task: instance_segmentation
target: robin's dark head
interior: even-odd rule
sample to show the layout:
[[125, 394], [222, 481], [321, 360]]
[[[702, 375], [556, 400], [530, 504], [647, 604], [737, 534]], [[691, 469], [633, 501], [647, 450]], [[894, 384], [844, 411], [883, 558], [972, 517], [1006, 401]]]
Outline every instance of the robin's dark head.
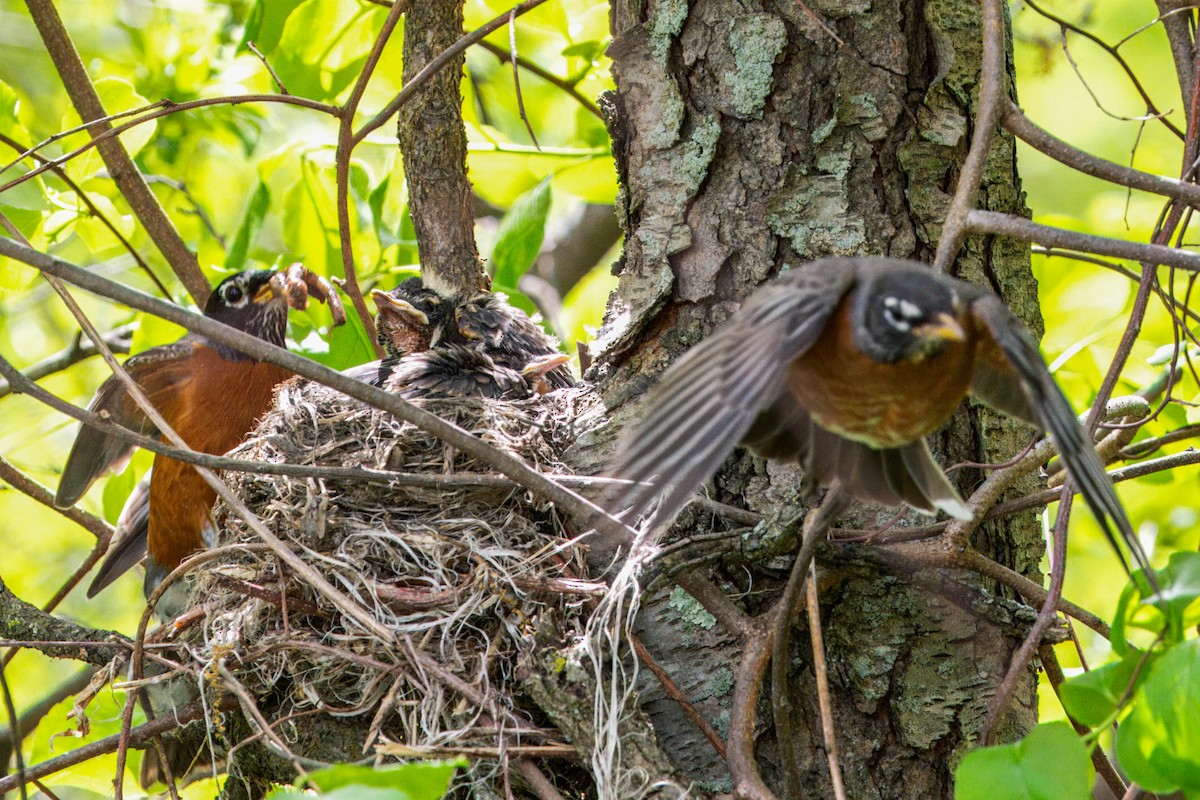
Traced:
[[953, 287], [933, 273], [918, 270], [881, 274], [860, 287], [854, 296], [851, 312], [856, 340], [864, 353], [880, 363], [919, 362], [937, 356], [951, 343], [965, 341], [966, 333], [962, 323], [963, 305]]
[[418, 276], [406, 280], [390, 292], [375, 290], [371, 292], [377, 311], [376, 323], [378, 340], [390, 358], [397, 358], [429, 349], [440, 338], [444, 321], [447, 313], [448, 303], [431, 289], [426, 288]]
[[265, 270], [254, 270], [235, 273], [224, 279], [210, 295], [204, 311], [205, 315], [277, 345], [283, 346], [286, 332], [288, 303], [286, 296], [273, 279], [278, 273]]

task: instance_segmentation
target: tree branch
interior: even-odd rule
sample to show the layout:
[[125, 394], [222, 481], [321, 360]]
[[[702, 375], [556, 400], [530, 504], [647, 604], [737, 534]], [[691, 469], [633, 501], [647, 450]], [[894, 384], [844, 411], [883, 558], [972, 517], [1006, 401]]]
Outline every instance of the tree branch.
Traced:
[[[189, 250], [119, 139], [112, 138], [96, 144], [113, 180], [149, 235], [197, 304], [203, 307], [211, 288], [199, 266], [195, 254]], [[52, 0], [26, 0], [26, 4], [75, 108], [84, 122], [102, 119], [107, 114]], [[105, 121], [96, 128], [105, 132], [111, 127]]]

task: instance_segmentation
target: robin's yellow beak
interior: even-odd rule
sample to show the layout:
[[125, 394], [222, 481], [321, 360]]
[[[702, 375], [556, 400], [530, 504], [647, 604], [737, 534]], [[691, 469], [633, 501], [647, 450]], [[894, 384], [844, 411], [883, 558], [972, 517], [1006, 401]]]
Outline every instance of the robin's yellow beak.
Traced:
[[932, 321], [914, 329], [914, 333], [922, 339], [931, 340], [939, 340], [945, 342], [964, 342], [967, 338], [966, 332], [961, 323], [955, 317], [942, 311]]
[[252, 301], [256, 304], [264, 304], [282, 295], [275, 287], [275, 280], [273, 276], [271, 280], [261, 286], [252, 297]]
[[371, 290], [371, 296], [375, 303], [377, 310], [381, 312], [387, 310], [404, 316], [422, 325], [429, 325], [428, 316], [411, 304], [379, 289]]

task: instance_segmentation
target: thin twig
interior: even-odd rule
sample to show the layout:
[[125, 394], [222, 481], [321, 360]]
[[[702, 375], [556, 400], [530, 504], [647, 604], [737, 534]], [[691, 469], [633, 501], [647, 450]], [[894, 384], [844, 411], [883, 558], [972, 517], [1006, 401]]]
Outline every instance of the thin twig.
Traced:
[[840, 767], [840, 761], [833, 715], [819, 606], [816, 566], [815, 560], [810, 567], [810, 574], [806, 589], [807, 600], [806, 607], [809, 621], [814, 673], [816, 680], [823, 738], [829, 773], [836, 800], [848, 800]]
[[372, 132], [387, 122], [412, 96], [431, 75], [446, 67], [462, 52], [505, 24], [510, 15], [520, 16], [547, 1], [545, 0], [527, 0], [498, 16], [479, 28], [464, 36], [434, 59], [409, 81], [405, 85], [392, 101], [354, 135], [352, 145], [356, 145]]
[[264, 54], [259, 50], [253, 41], [247, 41], [247, 48], [257, 57], [279, 89], [280, 94], [285, 95], [290, 95], [290, 93], [268, 61]]
[[1080, 172], [1126, 187], [1167, 196], [1194, 207], [1200, 207], [1200, 185], [1155, 175], [1127, 167], [1087, 153], [1055, 137], [1036, 125], [1014, 104], [1009, 101], [1000, 120], [1004, 128], [1042, 153]]
[[[0, 691], [8, 717], [10, 730], [15, 733], [21, 730], [19, 720], [9, 687], [5, 666], [0, 664]], [[23, 800], [27, 800], [27, 791], [26, 787], [27, 779], [23, 753], [21, 746], [15, 746], [12, 751], [15, 757], [16, 775], [20, 785], [20, 793]], [[0, 764], [0, 769], [7, 769], [7, 763]]]
[[356, 142], [353, 137], [353, 122], [367, 85], [381, 58], [383, 50], [408, 6], [408, 1], [392, 4], [379, 32], [346, 102], [339, 110], [338, 138], [335, 153], [336, 200], [340, 249], [345, 289], [374, 349], [377, 358], [384, 358], [383, 346], [378, 342], [373, 316], [368, 311], [358, 279], [355, 265], [349, 213], [349, 177], [351, 157]]
[[[85, 745], [62, 755], [28, 767], [25, 776], [26, 780], [40, 779], [102, 755], [118, 750], [122, 734], [116, 734]], [[148, 741], [155, 735], [168, 732], [203, 717], [204, 711], [198, 702], [178, 710], [173, 714], [131, 729], [128, 736], [129, 744], [136, 745]], [[20, 779], [15, 774], [0, 778], [0, 794], [16, 789]]]
[[569, 95], [591, 114], [603, 121], [603, 115], [598, 106], [579, 91], [575, 84], [552, 73], [533, 62], [485, 39], [478, 42], [479, 46], [496, 56], [503, 63], [511, 61], [524, 70], [553, 85]]
[[1200, 255], [1163, 245], [1138, 243], [1071, 231], [1039, 224], [1017, 216], [996, 212], [974, 210], [968, 213], [967, 226], [970, 232], [1000, 234], [1054, 248], [1079, 251], [1155, 264], [1166, 265], [1193, 272], [1200, 271]]
[[956, 256], [970, 230], [966, 222], [982, 179], [991, 142], [999, 121], [1002, 109], [1007, 101], [1003, 18], [999, 0], [982, 0], [982, 23], [983, 49], [978, 94], [978, 108], [974, 121], [974, 133], [968, 153], [963, 163], [954, 196], [945, 217], [933, 267], [942, 272], [949, 272]]

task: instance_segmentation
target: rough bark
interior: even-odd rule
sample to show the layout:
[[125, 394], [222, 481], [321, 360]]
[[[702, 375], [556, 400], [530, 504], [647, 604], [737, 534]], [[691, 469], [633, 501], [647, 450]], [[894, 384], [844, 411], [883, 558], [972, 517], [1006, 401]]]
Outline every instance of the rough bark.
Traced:
[[[610, 308], [596, 376], [618, 428], [659, 373], [691, 345], [718, 326], [755, 287], [787, 266], [830, 254], [884, 254], [930, 261], [971, 130], [981, 47], [977, 4], [969, 0], [797, 3], [660, 0], [618, 0], [613, 7], [613, 55], [617, 87], [611, 119], [622, 191], [617, 212], [627, 235], [618, 293]], [[879, 566], [851, 560], [823, 566], [821, 603], [844, 776], [850, 797], [950, 797], [952, 769], [968, 747], [975, 745], [989, 699], [1021, 634], [1008, 625], [1003, 629]], [[641, 618], [641, 637], [719, 731], [727, 724], [738, 642], [679, 590], [648, 604]], [[1040, 322], [1026, 248], [1017, 242], [971, 238], [956, 263], [956, 275], [991, 286], [1038, 331]], [[800, 620], [792, 636], [790, 675], [798, 770], [813, 796], [830, 796], [807, 635]], [[643, 698], [662, 743], [684, 773], [706, 791], [729, 791], [728, 774], [704, 739], [674, 704], [648, 682]], [[962, 409], [933, 442], [944, 461], [997, 461], [1021, 448], [1029, 433], [982, 408]], [[796, 499], [797, 470], [738, 456], [716, 476], [714, 498], [768, 512]], [[1030, 514], [984, 531], [977, 546], [1022, 571], [1036, 571], [1042, 543], [1036, 521]], [[1024, 213], [1011, 137], [999, 136], [993, 145], [979, 202], [982, 208]], [[739, 567], [716, 572], [734, 596], [775, 593], [788, 558], [762, 563], [753, 574]], [[781, 791], [781, 759], [764, 702], [756, 753], [769, 783]], [[1015, 738], [1034, 722], [1032, 673], [998, 735]], [[879, 514], [857, 507], [845, 522], [869, 528]], [[952, 476], [967, 491], [979, 481], [979, 474], [960, 469]], [[813, 21], [809, 8], [834, 29], [844, 46]], [[697, 514], [690, 532], [705, 532], [712, 521]]]
[[[427, 285], [449, 295], [486, 288], [474, 238], [471, 189], [466, 172], [466, 137], [462, 119], [460, 86], [465, 58], [459, 55], [452, 64], [431, 77], [426, 84], [399, 112], [398, 134], [410, 196], [410, 208], [419, 249], [422, 276]], [[432, 0], [412, 4], [406, 14], [403, 75], [405, 83], [462, 36], [463, 12], [461, 0]]]

